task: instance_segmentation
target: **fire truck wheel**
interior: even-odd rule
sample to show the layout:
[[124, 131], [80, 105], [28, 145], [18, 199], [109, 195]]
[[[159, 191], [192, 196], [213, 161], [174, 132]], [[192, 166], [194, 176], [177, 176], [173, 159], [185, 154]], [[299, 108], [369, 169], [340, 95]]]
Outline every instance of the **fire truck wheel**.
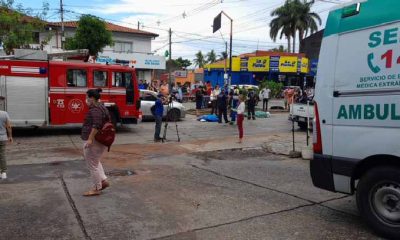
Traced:
[[168, 113], [168, 115], [167, 116], [169, 121], [178, 121], [180, 117], [180, 111], [177, 109], [171, 109]]

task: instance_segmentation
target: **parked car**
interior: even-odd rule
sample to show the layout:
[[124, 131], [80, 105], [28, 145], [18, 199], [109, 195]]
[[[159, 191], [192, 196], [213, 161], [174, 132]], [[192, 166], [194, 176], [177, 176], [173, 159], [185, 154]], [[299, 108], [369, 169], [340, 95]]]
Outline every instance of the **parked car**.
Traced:
[[[151, 111], [151, 107], [154, 105], [157, 98], [157, 92], [156, 92], [149, 90], [140, 90], [141, 110], [143, 115], [143, 119], [154, 119], [154, 118]], [[185, 118], [186, 112], [186, 110], [184, 106], [180, 103], [176, 101], [172, 101], [171, 105], [170, 106], [166, 105], [164, 105], [164, 112], [163, 116], [168, 118], [168, 120], [173, 121], [177, 121], [183, 118]]]

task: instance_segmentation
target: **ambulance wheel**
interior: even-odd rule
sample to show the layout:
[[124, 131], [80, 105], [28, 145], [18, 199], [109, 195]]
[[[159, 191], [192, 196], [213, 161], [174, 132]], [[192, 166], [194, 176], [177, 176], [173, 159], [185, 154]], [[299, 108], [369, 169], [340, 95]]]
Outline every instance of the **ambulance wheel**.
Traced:
[[400, 239], [400, 168], [392, 167], [379, 167], [368, 172], [360, 179], [357, 190], [357, 204], [360, 212], [366, 221], [376, 232], [389, 239]]
[[168, 112], [167, 117], [169, 121], [178, 121], [180, 117], [180, 111], [177, 109], [172, 109]]

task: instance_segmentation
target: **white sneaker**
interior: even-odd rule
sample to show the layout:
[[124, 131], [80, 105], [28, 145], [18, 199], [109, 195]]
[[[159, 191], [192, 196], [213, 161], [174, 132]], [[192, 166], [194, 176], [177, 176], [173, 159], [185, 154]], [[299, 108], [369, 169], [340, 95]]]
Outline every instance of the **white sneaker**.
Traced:
[[1, 179], [7, 179], [7, 175], [6, 172], [2, 172], [4, 173], [1, 173]]

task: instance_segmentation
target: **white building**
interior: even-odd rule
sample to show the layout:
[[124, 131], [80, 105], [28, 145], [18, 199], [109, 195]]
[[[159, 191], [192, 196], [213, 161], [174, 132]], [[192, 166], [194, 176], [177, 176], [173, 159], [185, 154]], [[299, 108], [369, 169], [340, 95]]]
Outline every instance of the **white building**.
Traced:
[[[99, 53], [96, 62], [107, 64], [125, 64], [136, 68], [138, 80], [144, 80], [148, 82], [152, 81], [152, 72], [156, 69], [166, 69], [166, 62], [165, 57], [156, 55], [151, 52], [151, 41], [155, 39], [159, 35], [149, 32], [117, 25], [112, 23], [106, 22], [106, 26], [107, 30], [111, 31], [114, 44], [114, 46], [108, 46], [103, 49], [103, 52]], [[48, 23], [48, 31], [43, 33], [37, 33], [35, 41], [39, 43], [46, 39], [49, 39], [48, 45], [43, 48], [48, 52], [53, 53], [61, 51], [62, 40], [61, 35], [61, 22], [54, 22], [52, 23]], [[64, 34], [65, 38], [73, 37], [76, 31], [78, 21], [70, 21], [68, 22], [64, 22]]]

